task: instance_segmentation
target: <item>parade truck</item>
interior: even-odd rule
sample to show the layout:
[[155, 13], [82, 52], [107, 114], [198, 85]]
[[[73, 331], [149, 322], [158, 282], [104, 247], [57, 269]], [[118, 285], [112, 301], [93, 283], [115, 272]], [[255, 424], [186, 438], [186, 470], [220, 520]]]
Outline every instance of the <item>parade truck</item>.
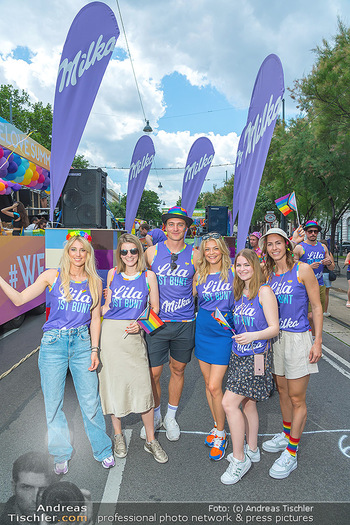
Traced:
[[[11, 235], [0, 235], [0, 275], [5, 280], [16, 290], [21, 291], [35, 281], [40, 273], [44, 272], [45, 266], [45, 236], [21, 236], [15, 237]], [[45, 312], [45, 292], [35, 299], [24, 305], [17, 307], [10, 301], [4, 293], [0, 291], [0, 325], [8, 324], [9, 328], [18, 328], [24, 320], [25, 316], [28, 311], [32, 311], [37, 314]]]

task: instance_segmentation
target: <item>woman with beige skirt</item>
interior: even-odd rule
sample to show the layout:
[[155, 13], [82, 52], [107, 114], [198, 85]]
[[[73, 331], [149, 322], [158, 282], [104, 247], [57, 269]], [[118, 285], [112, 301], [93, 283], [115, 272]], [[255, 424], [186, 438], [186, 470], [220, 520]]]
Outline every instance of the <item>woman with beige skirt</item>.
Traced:
[[121, 418], [131, 413], [140, 413], [146, 430], [146, 441], [144, 448], [147, 452], [151, 453], [157, 462], [164, 463], [168, 461], [168, 456], [154, 437], [154, 405], [146, 346], [142, 332], [136, 320], [145, 309], [149, 298], [152, 309], [158, 314], [159, 308], [159, 298], [157, 280], [155, 274], [151, 271], [145, 271], [145, 265], [142, 244], [133, 234], [123, 234], [119, 239], [116, 252], [117, 266], [109, 271], [107, 278], [108, 291], [106, 301], [102, 309], [103, 318], [101, 337], [101, 359], [102, 367], [99, 374], [101, 403], [104, 414], [111, 414], [114, 431], [114, 456], [121, 458], [126, 456], [127, 450], [125, 439], [122, 432]]

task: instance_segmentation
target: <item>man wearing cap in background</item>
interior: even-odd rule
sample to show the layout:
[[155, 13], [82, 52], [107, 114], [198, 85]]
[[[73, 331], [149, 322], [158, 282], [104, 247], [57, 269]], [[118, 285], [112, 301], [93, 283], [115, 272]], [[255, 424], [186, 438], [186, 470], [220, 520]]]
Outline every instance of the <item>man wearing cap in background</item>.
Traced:
[[[317, 237], [322, 228], [319, 225], [316, 220], [308, 220], [304, 226], [304, 230], [306, 235], [306, 239], [295, 247], [294, 251], [295, 261], [299, 260], [310, 265], [314, 272], [318, 282], [320, 290], [320, 296], [323, 312], [325, 312], [325, 300], [326, 288], [323, 279], [323, 266], [330, 266], [333, 264], [326, 246], [317, 241]], [[311, 309], [309, 304], [309, 312], [308, 317], [312, 331], [312, 334], [315, 335]]]
[[[159, 287], [160, 305], [159, 316], [166, 326], [152, 336], [146, 335], [150, 365], [155, 408], [154, 413], [154, 425], [155, 431], [163, 425], [166, 430], [166, 437], [171, 441], [177, 441], [180, 436], [180, 428], [175, 418], [183, 388], [185, 366], [190, 361], [194, 345], [195, 323], [194, 303], [192, 287], [192, 283], [198, 257], [198, 251], [184, 241], [187, 230], [193, 222], [184, 209], [177, 206], [169, 209], [168, 213], [163, 214], [162, 218], [167, 234], [167, 240], [147, 249], [145, 253], [147, 266], [156, 273]], [[167, 412], [162, 423], [160, 407], [160, 398], [161, 394], [160, 379], [163, 367], [169, 361], [170, 374], [169, 387], [169, 400]], [[141, 430], [140, 438], [146, 439], [144, 426]]]
[[259, 232], [252, 232], [249, 237], [249, 239], [250, 245], [253, 251], [255, 252], [259, 259], [259, 263], [263, 261], [264, 255], [262, 251], [259, 247], [259, 240], [261, 237], [261, 233]]

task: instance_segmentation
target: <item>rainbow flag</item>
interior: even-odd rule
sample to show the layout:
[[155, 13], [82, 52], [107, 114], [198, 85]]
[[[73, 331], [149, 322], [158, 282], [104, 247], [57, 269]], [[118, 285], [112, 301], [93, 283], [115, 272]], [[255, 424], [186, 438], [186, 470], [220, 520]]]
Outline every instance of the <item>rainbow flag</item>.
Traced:
[[[290, 203], [288, 202], [291, 195], [292, 194], [288, 194], [275, 200], [276, 205], [283, 215], [286, 216], [292, 211], [292, 207], [288, 204]], [[295, 193], [294, 196], [295, 198]]]
[[144, 311], [139, 317], [136, 321], [139, 325], [147, 334], [154, 335], [155, 331], [163, 327], [164, 323], [152, 309], [149, 304]]
[[215, 312], [212, 312], [211, 315], [220, 325], [224, 327], [224, 329], [229, 329], [234, 333], [235, 333], [233, 329], [225, 318], [224, 316], [218, 308], [216, 308]]

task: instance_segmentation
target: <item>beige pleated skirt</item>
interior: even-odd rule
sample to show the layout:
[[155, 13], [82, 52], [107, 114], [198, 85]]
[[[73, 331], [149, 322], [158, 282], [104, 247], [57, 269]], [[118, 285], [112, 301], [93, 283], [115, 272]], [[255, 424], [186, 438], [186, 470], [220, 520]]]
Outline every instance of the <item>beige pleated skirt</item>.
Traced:
[[100, 351], [101, 368], [99, 374], [101, 404], [104, 414], [111, 414], [121, 418], [131, 413], [143, 413], [154, 407], [154, 403], [151, 385], [149, 365], [145, 341], [142, 334], [130, 334], [124, 339], [125, 328], [132, 322], [128, 320], [120, 320], [104, 319], [102, 323]]

